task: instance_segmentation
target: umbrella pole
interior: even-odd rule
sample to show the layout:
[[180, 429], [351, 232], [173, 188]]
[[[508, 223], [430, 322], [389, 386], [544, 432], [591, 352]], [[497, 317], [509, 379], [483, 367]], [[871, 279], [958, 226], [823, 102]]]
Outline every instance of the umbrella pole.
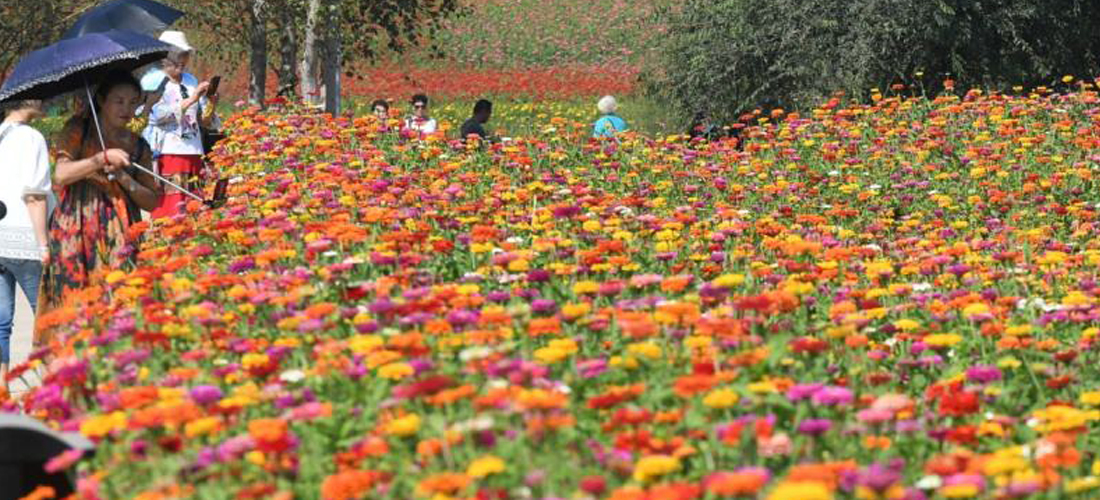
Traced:
[[174, 188], [184, 194], [201, 202], [205, 202], [205, 200], [199, 196], [178, 185], [148, 168], [136, 163], [131, 162], [131, 165], [138, 169], [147, 173], [156, 179]]
[[[151, 175], [158, 180], [174, 188], [184, 194], [201, 202], [206, 200], [149, 169], [131, 161], [131, 165]], [[85, 88], [89, 106], [91, 110], [95, 127], [101, 147], [102, 151], [106, 151], [106, 146], [90, 90], [90, 87], [85, 80]], [[107, 176], [113, 181], [113, 175]]]

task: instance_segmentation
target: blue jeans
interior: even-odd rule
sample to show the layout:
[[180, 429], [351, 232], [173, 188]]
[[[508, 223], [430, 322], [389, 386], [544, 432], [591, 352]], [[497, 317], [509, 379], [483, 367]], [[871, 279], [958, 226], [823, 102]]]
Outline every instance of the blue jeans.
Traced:
[[21, 287], [33, 310], [36, 306], [39, 285], [43, 268], [41, 262], [32, 260], [0, 258], [0, 364], [10, 364], [10, 339], [12, 334], [15, 309], [16, 292], [15, 287], [17, 283]]

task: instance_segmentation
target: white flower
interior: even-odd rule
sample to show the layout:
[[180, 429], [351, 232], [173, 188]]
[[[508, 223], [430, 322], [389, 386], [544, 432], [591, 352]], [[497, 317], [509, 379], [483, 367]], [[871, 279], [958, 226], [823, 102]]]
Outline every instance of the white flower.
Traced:
[[282, 372], [279, 377], [281, 381], [288, 383], [296, 383], [302, 381], [306, 376], [305, 372], [297, 369], [293, 369]]
[[931, 284], [923, 282], [917, 283], [911, 285], [913, 291], [920, 292], [930, 291], [933, 287]]
[[750, 215], [750, 211], [742, 209], [737, 211], [738, 215], [742, 216], [746, 216]]
[[329, 250], [329, 251], [324, 252], [323, 251], [322, 256], [327, 257], [335, 257], [339, 255], [336, 251]]
[[881, 189], [881, 185], [877, 184], [873, 184], [869, 186], [870, 191], [871, 190], [876, 190]]
[[509, 382], [507, 380], [499, 379], [493, 379], [486, 383], [487, 388], [492, 389], [504, 389], [510, 386]]
[[830, 176], [838, 176], [842, 173], [838, 170], [832, 170], [828, 172], [829, 177]]
[[459, 354], [459, 359], [465, 363], [469, 361], [483, 359], [491, 355], [493, 351], [490, 348], [482, 346], [477, 346], [464, 349]]
[[507, 242], [511, 244], [519, 244], [523, 243], [523, 238], [515, 236], [506, 239], [506, 243]]
[[930, 490], [937, 489], [942, 486], [943, 482], [942, 478], [937, 475], [929, 475], [922, 478], [915, 483], [916, 488], [924, 490]]

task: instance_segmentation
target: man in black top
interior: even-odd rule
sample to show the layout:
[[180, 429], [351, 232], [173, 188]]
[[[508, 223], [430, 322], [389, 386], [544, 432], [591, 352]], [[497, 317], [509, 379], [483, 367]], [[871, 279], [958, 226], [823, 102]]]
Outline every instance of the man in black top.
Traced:
[[471, 134], [477, 135], [482, 140], [486, 139], [488, 135], [484, 129], [483, 125], [488, 122], [492, 114], [492, 102], [482, 99], [477, 101], [474, 107], [472, 117], [465, 121], [460, 129], [460, 138], [464, 140], [468, 138]]

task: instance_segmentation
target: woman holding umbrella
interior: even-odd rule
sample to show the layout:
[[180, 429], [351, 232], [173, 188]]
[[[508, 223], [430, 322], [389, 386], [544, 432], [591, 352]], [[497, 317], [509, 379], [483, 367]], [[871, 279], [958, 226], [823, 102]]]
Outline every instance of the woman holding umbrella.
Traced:
[[[56, 163], [53, 180], [59, 196], [58, 206], [49, 227], [49, 259], [44, 269], [39, 292], [39, 313], [47, 312], [61, 305], [67, 293], [84, 288], [93, 283], [97, 275], [121, 268], [135, 253], [138, 241], [129, 228], [141, 220], [141, 210], [151, 211], [157, 207], [163, 194], [154, 177], [131, 166], [131, 161], [148, 166], [151, 155], [150, 146], [127, 126], [142, 98], [139, 82], [127, 71], [114, 71], [103, 78], [92, 101], [95, 113], [76, 115], [68, 121], [55, 144]], [[98, 124], [106, 149], [101, 146], [94, 117], [98, 117]], [[36, 346], [48, 341], [39, 330]]]

